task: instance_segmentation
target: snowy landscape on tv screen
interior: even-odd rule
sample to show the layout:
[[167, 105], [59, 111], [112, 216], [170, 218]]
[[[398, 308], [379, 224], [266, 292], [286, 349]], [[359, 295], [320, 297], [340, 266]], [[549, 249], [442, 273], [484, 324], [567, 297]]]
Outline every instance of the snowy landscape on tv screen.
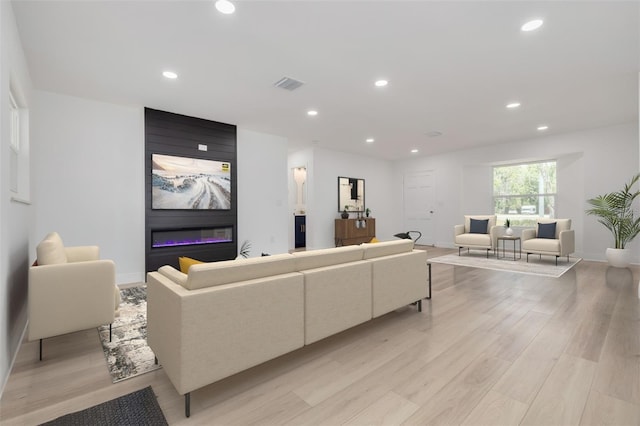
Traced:
[[157, 154], [152, 154], [152, 209], [180, 209], [229, 210], [231, 206], [231, 164], [227, 162], [181, 157]]

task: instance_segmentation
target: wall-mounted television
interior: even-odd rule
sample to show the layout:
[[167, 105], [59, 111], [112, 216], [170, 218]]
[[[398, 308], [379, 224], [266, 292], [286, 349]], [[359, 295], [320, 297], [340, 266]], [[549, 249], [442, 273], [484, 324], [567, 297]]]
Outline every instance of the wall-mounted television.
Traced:
[[231, 210], [231, 164], [227, 162], [158, 154], [152, 154], [152, 209], [195, 210]]

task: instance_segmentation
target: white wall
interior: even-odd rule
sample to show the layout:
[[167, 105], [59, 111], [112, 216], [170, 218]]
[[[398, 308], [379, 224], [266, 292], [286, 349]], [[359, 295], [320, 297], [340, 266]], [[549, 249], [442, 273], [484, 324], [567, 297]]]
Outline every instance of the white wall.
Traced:
[[[397, 206], [392, 203], [390, 196], [395, 190], [392, 180], [391, 163], [386, 161], [345, 153], [316, 148], [311, 153], [307, 152], [307, 161], [309, 165], [307, 173], [309, 183], [308, 188], [307, 225], [307, 249], [327, 248], [335, 246], [334, 235], [334, 219], [339, 218], [338, 201], [338, 185], [337, 180], [339, 176], [365, 179], [365, 205], [372, 210], [371, 215], [376, 218], [376, 236], [382, 240], [393, 239], [393, 235], [401, 230], [401, 218], [398, 225], [397, 214]], [[295, 165], [295, 161], [300, 161], [291, 156], [289, 162], [291, 166]], [[308, 158], [311, 154], [312, 160]]]
[[288, 230], [289, 217], [287, 175], [287, 139], [277, 136], [268, 135], [238, 128], [237, 141], [238, 167], [237, 165], [238, 183], [238, 247], [246, 240], [251, 241], [250, 257], [256, 257], [264, 253], [273, 254], [286, 253], [289, 247]]
[[34, 124], [32, 132], [32, 157], [35, 224], [32, 240], [33, 248], [48, 232], [57, 231], [66, 245], [99, 245], [102, 257], [115, 260], [117, 284], [144, 281], [144, 222], [145, 218], [144, 189], [144, 140], [143, 109], [139, 107], [120, 106], [36, 90], [32, 116]]
[[[586, 200], [600, 194], [617, 190], [638, 171], [638, 124], [634, 122], [615, 126], [538, 138], [434, 156], [397, 162], [394, 166], [394, 203], [402, 206], [402, 178], [406, 171], [434, 170], [436, 177], [436, 210], [434, 215], [437, 246], [452, 247], [452, 231], [454, 224], [461, 223], [463, 214], [479, 214], [491, 211], [492, 201], [492, 166], [498, 164], [555, 159], [557, 163], [557, 217], [572, 218], [572, 228], [576, 230], [576, 255], [587, 259], [604, 260], [604, 251], [612, 242], [609, 232], [592, 217], [585, 216]], [[630, 245], [637, 260], [639, 252], [638, 240]]]
[[[9, 134], [9, 100], [10, 86], [14, 88], [23, 107], [30, 108], [32, 103], [31, 94], [32, 86], [26, 62], [19, 38], [10, 1], [0, 1], [0, 8], [0, 230], [0, 396], [4, 389], [13, 361], [18, 350], [27, 320], [27, 273], [29, 262], [29, 227], [32, 207], [25, 203], [13, 201], [9, 186]], [[24, 201], [28, 201], [29, 192], [27, 187], [20, 191]], [[23, 155], [28, 155], [29, 145], [23, 147]], [[28, 185], [28, 175], [23, 177], [22, 182]], [[23, 168], [19, 173], [25, 173]]]

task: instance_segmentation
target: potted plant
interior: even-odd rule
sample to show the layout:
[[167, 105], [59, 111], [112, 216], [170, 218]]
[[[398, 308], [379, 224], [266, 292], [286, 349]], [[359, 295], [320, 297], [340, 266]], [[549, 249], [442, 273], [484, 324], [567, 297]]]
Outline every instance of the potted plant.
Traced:
[[633, 190], [633, 188], [640, 178], [640, 174], [636, 174], [622, 189], [615, 192], [609, 193], [587, 200], [587, 203], [593, 207], [585, 211], [586, 213], [597, 217], [599, 223], [603, 224], [613, 234], [615, 248], [607, 248], [606, 254], [607, 259], [612, 266], [621, 267], [627, 267], [630, 263], [630, 254], [625, 248], [626, 244], [632, 241], [640, 232], [640, 217], [636, 217], [633, 207], [634, 200], [640, 195], [640, 190]]
[[350, 206], [346, 205], [345, 204], [344, 209], [341, 214], [342, 219], [347, 219], [349, 218], [348, 207]]
[[504, 226], [505, 230], [506, 229], [505, 233], [507, 236], [511, 236], [513, 235], [513, 231], [511, 227], [510, 226], [511, 223], [509, 218], [506, 218]]
[[367, 218], [369, 217], [371, 212], [370, 208], [366, 208], [365, 213]]

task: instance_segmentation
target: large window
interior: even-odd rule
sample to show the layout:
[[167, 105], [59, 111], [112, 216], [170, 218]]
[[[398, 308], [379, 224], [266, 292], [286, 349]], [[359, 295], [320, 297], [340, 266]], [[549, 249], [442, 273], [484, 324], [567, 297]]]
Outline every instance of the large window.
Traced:
[[543, 162], [493, 167], [493, 191], [494, 211], [497, 216], [498, 224], [503, 224], [506, 218], [510, 219], [512, 226], [530, 226], [535, 224], [538, 217], [554, 218], [556, 207], [556, 161]]

